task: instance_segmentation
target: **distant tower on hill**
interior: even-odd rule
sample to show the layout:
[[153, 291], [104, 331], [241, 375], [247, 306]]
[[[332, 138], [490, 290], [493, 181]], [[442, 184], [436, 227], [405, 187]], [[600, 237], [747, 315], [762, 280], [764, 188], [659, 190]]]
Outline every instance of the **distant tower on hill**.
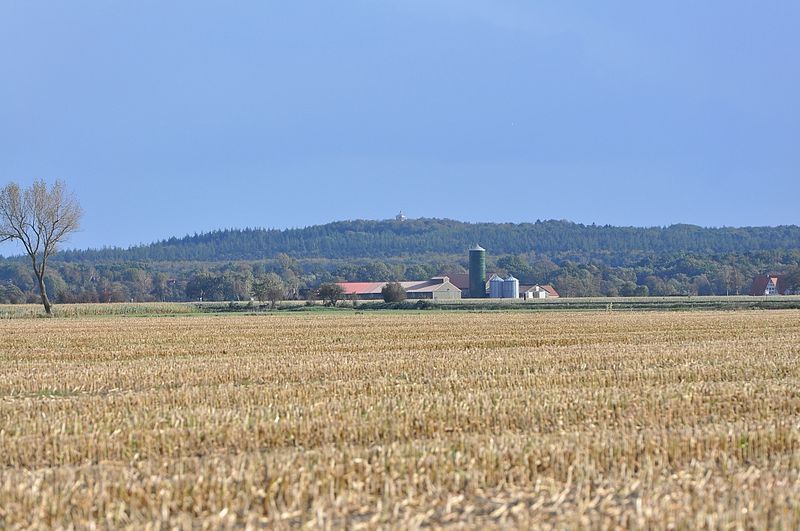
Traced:
[[402, 210], [397, 214], [395, 219], [398, 221], [404, 221], [407, 219]]

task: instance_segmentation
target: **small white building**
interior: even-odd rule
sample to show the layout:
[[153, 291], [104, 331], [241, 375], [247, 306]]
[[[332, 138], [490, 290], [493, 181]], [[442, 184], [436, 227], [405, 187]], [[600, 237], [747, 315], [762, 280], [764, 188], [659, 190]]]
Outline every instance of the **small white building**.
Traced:
[[520, 298], [527, 300], [539, 299], [556, 298], [560, 296], [553, 287], [549, 285], [534, 285], [532, 286], [520, 286], [519, 293]]

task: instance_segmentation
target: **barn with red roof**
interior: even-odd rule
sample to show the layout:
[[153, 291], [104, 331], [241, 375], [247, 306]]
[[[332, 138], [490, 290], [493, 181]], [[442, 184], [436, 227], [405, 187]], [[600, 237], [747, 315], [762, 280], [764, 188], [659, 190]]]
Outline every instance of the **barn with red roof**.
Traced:
[[[423, 281], [408, 281], [398, 282], [406, 291], [407, 299], [452, 300], [461, 299], [462, 292], [458, 287], [452, 284], [447, 276], [442, 276]], [[376, 300], [382, 298], [382, 290], [388, 282], [339, 282], [338, 285], [343, 288], [345, 296], [358, 298], [360, 300]]]

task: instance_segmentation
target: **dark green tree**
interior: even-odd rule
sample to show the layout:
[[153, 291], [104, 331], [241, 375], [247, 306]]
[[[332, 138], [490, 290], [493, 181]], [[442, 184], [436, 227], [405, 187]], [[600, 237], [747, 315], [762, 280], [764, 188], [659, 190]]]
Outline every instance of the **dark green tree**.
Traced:
[[222, 279], [222, 276], [205, 272], [194, 274], [186, 285], [186, 295], [190, 300], [211, 301], [216, 301], [223, 300], [224, 295]]
[[16, 286], [12, 283], [7, 281], [0, 281], [0, 303], [5, 304], [11, 303], [14, 304], [24, 303], [26, 299], [24, 293]]
[[286, 286], [282, 279], [275, 273], [268, 273], [257, 278], [253, 283], [252, 294], [260, 301], [269, 301], [273, 310], [276, 306], [278, 301], [283, 300], [286, 294]]
[[399, 302], [406, 300], [407, 294], [402, 285], [397, 282], [389, 282], [382, 287], [381, 292], [384, 301], [388, 303]]
[[317, 296], [322, 300], [323, 300], [326, 306], [336, 306], [337, 302], [342, 299], [345, 293], [344, 288], [338, 284], [334, 283], [324, 283], [317, 289]]
[[800, 294], [800, 267], [797, 267], [788, 273], [785, 277], [782, 282], [784, 289], [792, 294]]

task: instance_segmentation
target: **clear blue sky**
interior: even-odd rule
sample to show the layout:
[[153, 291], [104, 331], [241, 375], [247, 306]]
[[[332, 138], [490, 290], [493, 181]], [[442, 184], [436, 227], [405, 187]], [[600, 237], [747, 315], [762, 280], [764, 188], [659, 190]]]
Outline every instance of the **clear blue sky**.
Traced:
[[622, 225], [665, 225], [681, 222], [708, 226], [798, 224], [800, 190], [800, 3], [795, 1], [535, 2], [528, 0], [218, 1], [154, 1], [8, 0], [0, 3], [0, 183], [61, 178], [75, 191], [86, 212], [82, 229], [69, 246], [127, 245], [224, 227], [296, 227], [343, 219], [391, 217], [402, 208], [411, 217], [447, 217], [470, 221], [526, 221], [551, 218]]

